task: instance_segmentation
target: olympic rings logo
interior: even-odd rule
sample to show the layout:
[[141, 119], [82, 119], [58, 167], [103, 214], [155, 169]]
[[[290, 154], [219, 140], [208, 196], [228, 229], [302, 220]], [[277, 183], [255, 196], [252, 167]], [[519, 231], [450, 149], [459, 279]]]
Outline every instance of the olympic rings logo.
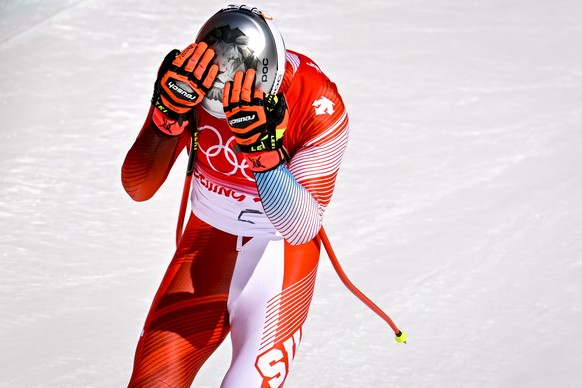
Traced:
[[[224, 142], [222, 136], [218, 130], [210, 125], [205, 125], [199, 128], [199, 131], [206, 130], [210, 130], [216, 137], [216, 141], [209, 143], [213, 144], [206, 149], [205, 150], [199, 142], [199, 150], [206, 158], [207, 163], [213, 170], [230, 176], [234, 175], [239, 171], [249, 181], [254, 182], [255, 180], [249, 174], [248, 164], [244, 158], [239, 164], [233, 148], [235, 140], [234, 135], [229, 138]], [[222, 154], [222, 159], [229, 163], [232, 169], [228, 171], [222, 171], [217, 165], [221, 160], [221, 156]], [[223, 166], [226, 163], [222, 163]]]

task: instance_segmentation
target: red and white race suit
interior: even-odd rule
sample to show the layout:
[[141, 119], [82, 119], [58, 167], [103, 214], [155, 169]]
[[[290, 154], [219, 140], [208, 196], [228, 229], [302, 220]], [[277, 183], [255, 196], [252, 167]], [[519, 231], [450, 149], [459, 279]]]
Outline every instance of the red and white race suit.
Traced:
[[[318, 235], [324, 212], [330, 201], [340, 164], [348, 139], [348, 116], [336, 87], [312, 60], [298, 53], [287, 51], [286, 71], [280, 93], [284, 93], [289, 109], [289, 121], [282, 141], [290, 156], [290, 162], [270, 171], [253, 174], [242, 156], [233, 151], [235, 140], [224, 119], [217, 118], [200, 107], [195, 108], [198, 143], [191, 192], [192, 213], [176, 251], [152, 304], [137, 349], [130, 387], [162, 386], [189, 387], [203, 363], [230, 332], [233, 346], [232, 362], [221, 387], [282, 387], [301, 339], [314, 287], [320, 248]], [[153, 106], [122, 167], [122, 180], [125, 189], [135, 201], [149, 200], [165, 180], [177, 157], [190, 143], [190, 129], [174, 136], [154, 121]]]

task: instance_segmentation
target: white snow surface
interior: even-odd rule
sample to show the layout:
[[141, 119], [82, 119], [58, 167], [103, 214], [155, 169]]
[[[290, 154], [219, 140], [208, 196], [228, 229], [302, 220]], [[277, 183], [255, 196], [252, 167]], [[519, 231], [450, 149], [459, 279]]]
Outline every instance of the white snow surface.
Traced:
[[[289, 0], [254, 2], [273, 14], [289, 48], [308, 54], [338, 84], [351, 117], [351, 139], [324, 226], [350, 279], [394, 319], [409, 336], [408, 345], [397, 344], [389, 327], [345, 289], [323, 253], [316, 292], [300, 349], [286, 388], [424, 387], [582, 387], [582, 104], [582, 3], [578, 0], [391, 0], [366, 2]], [[211, 1], [1, 0], [0, 15], [0, 387], [124, 387], [128, 382], [135, 348], [147, 310], [174, 249], [174, 233], [186, 161], [181, 156], [165, 185], [151, 201], [136, 204], [123, 192], [119, 169], [145, 118], [158, 65], [169, 50], [188, 46], [204, 20], [226, 3]], [[231, 358], [228, 339], [202, 370], [194, 387], [218, 387]]]

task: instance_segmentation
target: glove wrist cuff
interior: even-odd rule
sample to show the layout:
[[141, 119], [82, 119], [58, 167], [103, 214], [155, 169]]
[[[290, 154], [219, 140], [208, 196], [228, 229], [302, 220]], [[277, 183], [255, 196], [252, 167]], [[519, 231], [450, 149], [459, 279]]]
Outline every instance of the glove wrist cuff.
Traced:
[[254, 172], [265, 172], [273, 169], [284, 163], [288, 162], [289, 156], [285, 148], [281, 147], [273, 150], [259, 151], [260, 152], [242, 153], [250, 169]]
[[188, 124], [187, 116], [176, 113], [164, 106], [159, 93], [155, 89], [151, 102], [154, 107], [152, 117], [152, 119], [160, 131], [172, 136], [176, 136], [182, 133]]

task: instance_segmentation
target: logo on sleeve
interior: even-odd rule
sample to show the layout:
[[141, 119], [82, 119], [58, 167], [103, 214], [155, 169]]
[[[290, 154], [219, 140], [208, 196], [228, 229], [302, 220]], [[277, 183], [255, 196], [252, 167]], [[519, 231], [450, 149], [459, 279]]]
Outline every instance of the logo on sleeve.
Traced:
[[315, 107], [315, 115], [319, 115], [327, 113], [328, 115], [332, 115], [334, 112], [334, 108], [333, 110], [334, 103], [325, 97], [323, 95], [319, 100], [315, 100], [312, 105], [313, 106]]

